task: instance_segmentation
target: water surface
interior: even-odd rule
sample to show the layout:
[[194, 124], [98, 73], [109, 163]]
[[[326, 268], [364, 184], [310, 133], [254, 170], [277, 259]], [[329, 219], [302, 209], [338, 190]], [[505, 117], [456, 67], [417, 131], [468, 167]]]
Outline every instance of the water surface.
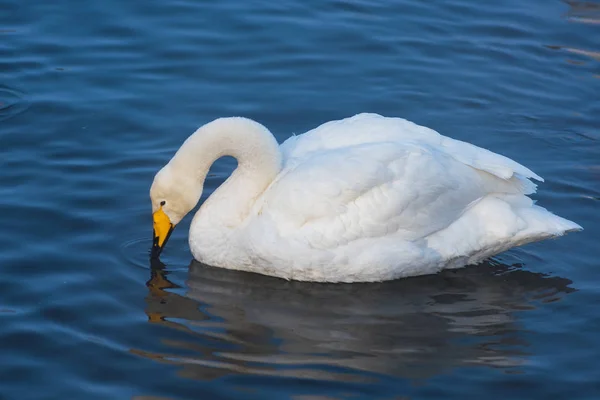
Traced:
[[[458, 0], [426, 3], [413, 0], [379, 1], [242, 1], [102, 2], [0, 0], [0, 211], [3, 223], [0, 232], [0, 397], [8, 399], [454, 399], [492, 399], [600, 399], [600, 311], [599, 239], [600, 235], [600, 3], [537, 0], [485, 3]], [[186, 241], [188, 216], [172, 237], [162, 263], [148, 263], [151, 228], [148, 189], [154, 174], [195, 128], [219, 116], [242, 115], [261, 121], [282, 141], [326, 121], [365, 111], [402, 117], [514, 158], [547, 179], [534, 198], [551, 210], [584, 226], [586, 231], [512, 250], [480, 266], [380, 284], [332, 285], [289, 282], [267, 277], [212, 268], [192, 261]], [[227, 177], [235, 163], [223, 159], [212, 168], [203, 200]]]

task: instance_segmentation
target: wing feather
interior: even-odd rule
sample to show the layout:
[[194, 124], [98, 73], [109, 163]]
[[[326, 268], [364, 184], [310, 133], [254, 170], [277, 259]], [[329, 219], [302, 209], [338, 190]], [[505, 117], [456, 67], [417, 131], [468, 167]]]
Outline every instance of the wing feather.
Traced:
[[433, 130], [399, 118], [387, 118], [374, 114], [360, 114], [344, 120], [328, 122], [302, 135], [290, 138], [281, 147], [284, 158], [284, 170], [266, 192], [263, 199], [268, 218], [278, 230], [278, 234], [289, 239], [293, 237], [315, 248], [327, 249], [345, 245], [352, 241], [394, 234], [399, 239], [412, 241], [421, 239], [448, 226], [480, 199], [490, 193], [528, 194], [535, 191], [535, 185], [528, 178], [542, 179], [524, 166], [505, 157], [473, 145], [443, 136]]

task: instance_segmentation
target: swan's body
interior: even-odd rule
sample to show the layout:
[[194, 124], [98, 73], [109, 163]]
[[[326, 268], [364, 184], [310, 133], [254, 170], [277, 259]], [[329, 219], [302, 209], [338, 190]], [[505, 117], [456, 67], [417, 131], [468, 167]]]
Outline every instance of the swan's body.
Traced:
[[513, 160], [467, 143], [445, 137], [432, 130], [398, 118], [387, 118], [373, 114], [361, 114], [351, 118], [327, 123], [300, 136], [293, 136], [279, 146], [269, 131], [257, 122], [242, 118], [223, 118], [203, 126], [187, 140], [169, 163], [158, 173], [151, 190], [154, 211], [161, 210], [160, 201], [167, 200], [163, 211], [175, 225], [198, 202], [208, 168], [219, 156], [230, 155], [237, 158], [238, 166], [229, 179], [218, 188], [201, 207], [192, 221], [189, 238], [191, 251], [197, 260], [213, 266], [254, 272], [294, 280], [339, 282], [380, 281], [415, 275], [428, 274], [477, 262], [513, 247], [559, 235], [582, 227], [533, 204], [527, 195], [535, 192], [536, 186], [528, 178], [543, 179]]

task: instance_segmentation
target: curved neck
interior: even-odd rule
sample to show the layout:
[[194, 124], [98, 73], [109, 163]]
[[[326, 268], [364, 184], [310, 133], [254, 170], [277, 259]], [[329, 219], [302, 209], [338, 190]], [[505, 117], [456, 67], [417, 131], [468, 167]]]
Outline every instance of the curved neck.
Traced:
[[209, 168], [216, 160], [224, 156], [231, 156], [237, 159], [238, 166], [232, 174], [203, 204], [199, 212], [213, 223], [223, 224], [231, 227], [239, 225], [248, 214], [256, 199], [260, 196], [281, 170], [282, 161], [279, 145], [269, 130], [262, 125], [249, 119], [239, 117], [219, 118], [201, 127], [184, 142], [169, 164], [187, 178], [186, 186], [195, 191], [197, 204], [200, 198]]

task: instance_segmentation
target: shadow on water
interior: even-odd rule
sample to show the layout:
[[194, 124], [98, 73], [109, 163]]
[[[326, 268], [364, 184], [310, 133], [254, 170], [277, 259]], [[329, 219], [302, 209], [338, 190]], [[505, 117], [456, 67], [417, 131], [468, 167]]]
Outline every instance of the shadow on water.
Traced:
[[287, 281], [255, 274], [209, 267], [196, 262], [191, 263], [185, 289], [171, 282], [163, 264], [153, 265], [146, 298], [148, 322], [177, 330], [176, 338], [160, 337], [171, 350], [169, 355], [134, 349], [134, 353], [159, 361], [180, 366], [179, 374], [187, 378], [206, 380], [232, 374], [259, 375], [337, 381], [363, 381], [375, 374], [411, 379], [425, 379], [459, 366], [487, 366], [515, 373], [527, 359], [529, 343], [523, 338], [524, 327], [519, 324], [518, 312], [534, 310], [545, 303], [556, 301], [575, 290], [568, 279], [530, 272], [491, 261], [483, 265], [432, 275], [375, 284], [319, 284]]

